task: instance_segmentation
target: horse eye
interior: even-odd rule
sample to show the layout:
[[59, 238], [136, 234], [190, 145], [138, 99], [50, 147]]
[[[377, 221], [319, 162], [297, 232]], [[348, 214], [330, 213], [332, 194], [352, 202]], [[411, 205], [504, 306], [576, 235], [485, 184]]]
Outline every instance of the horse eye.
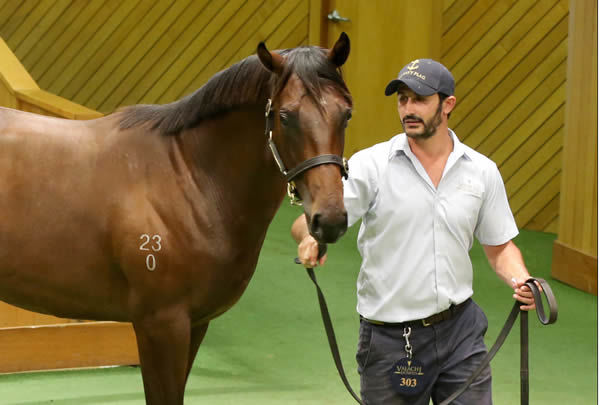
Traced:
[[289, 121], [289, 118], [287, 114], [285, 113], [280, 113], [280, 120], [282, 124], [283, 125], [287, 125]]

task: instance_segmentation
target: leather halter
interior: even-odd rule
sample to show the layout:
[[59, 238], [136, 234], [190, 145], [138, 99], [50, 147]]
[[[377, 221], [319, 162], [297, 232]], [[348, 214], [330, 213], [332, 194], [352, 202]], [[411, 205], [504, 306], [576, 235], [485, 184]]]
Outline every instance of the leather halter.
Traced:
[[273, 120], [272, 100], [270, 98], [266, 104], [265, 115], [266, 122], [265, 129], [265, 134], [268, 138], [268, 145], [275, 161], [281, 172], [285, 177], [288, 184], [287, 191], [291, 205], [302, 205], [302, 199], [297, 189], [293, 180], [306, 171], [323, 164], [337, 164], [341, 169], [341, 174], [346, 180], [348, 177], [348, 164], [346, 159], [340, 156], [332, 154], [326, 154], [313, 157], [304, 161], [292, 169], [287, 170], [272, 138], [272, 118]]

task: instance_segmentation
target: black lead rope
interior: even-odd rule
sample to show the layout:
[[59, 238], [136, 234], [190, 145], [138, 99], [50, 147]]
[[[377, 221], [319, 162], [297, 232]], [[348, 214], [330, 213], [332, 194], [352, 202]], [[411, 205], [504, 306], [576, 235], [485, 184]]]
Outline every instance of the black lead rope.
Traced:
[[[350, 394], [359, 404], [364, 405], [360, 398], [353, 390], [346, 376], [342, 363], [332, 323], [324, 295], [317, 281], [313, 268], [306, 268], [307, 274], [316, 287], [321, 314], [328, 340], [331, 352], [338, 372], [346, 388]], [[323, 244], [319, 244], [319, 250], [318, 257], [319, 259], [326, 253], [327, 245]], [[300, 260], [296, 257], [295, 262], [297, 264], [301, 264]]]
[[[476, 378], [490, 362], [501, 347], [513, 326], [516, 319], [520, 312], [521, 317], [520, 328], [521, 326], [520, 336], [521, 368], [520, 372], [521, 380], [521, 405], [529, 405], [529, 379], [528, 356], [529, 347], [528, 342], [528, 312], [520, 310], [521, 303], [516, 301], [496, 341], [480, 365], [466, 382], [454, 393], [439, 405], [445, 405], [449, 404], [466, 390]], [[553, 293], [549, 285], [544, 279], [538, 278], [530, 278], [525, 283], [533, 293], [538, 318], [543, 325], [548, 325], [556, 322], [558, 313], [558, 307]], [[549, 310], [549, 316], [546, 316], [540, 291], [536, 285], [536, 282], [540, 285], [546, 298], [547, 303]]]
[[[516, 301], [496, 341], [480, 365], [466, 382], [454, 393], [439, 405], [447, 405], [464, 392], [490, 362], [501, 347], [520, 313], [521, 317], [521, 368], [520, 372], [521, 392], [521, 405], [529, 405], [528, 337], [528, 322], [527, 311], [520, 311], [521, 302]], [[359, 404], [365, 405], [352, 389], [347, 379], [342, 363], [334, 331], [325, 298], [320, 287], [317, 282], [313, 268], [306, 268], [309, 277], [316, 287], [322, 318], [333, 358], [340, 377], [349, 393]], [[543, 278], [529, 278], [525, 284], [529, 287], [533, 294], [538, 318], [543, 325], [548, 325], [556, 322], [558, 313], [558, 307], [553, 293], [549, 285]], [[545, 296], [550, 315], [546, 316], [540, 291], [535, 283], [540, 285]], [[326, 253], [326, 245], [319, 245], [319, 259]], [[296, 257], [295, 264], [301, 264], [300, 260]]]

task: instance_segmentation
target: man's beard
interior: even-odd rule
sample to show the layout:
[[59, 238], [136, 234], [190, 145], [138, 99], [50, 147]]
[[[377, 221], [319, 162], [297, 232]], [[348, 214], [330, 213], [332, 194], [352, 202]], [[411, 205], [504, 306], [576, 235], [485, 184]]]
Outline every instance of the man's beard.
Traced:
[[[408, 137], [415, 139], [427, 139], [434, 135], [437, 129], [442, 121], [442, 103], [440, 102], [437, 109], [435, 114], [430, 120], [426, 122], [421, 118], [417, 116], [413, 115], [409, 115], [405, 116], [402, 122], [403, 127], [405, 132]], [[419, 120], [423, 124], [424, 128], [422, 132], [418, 133], [407, 133], [404, 123], [406, 119]]]

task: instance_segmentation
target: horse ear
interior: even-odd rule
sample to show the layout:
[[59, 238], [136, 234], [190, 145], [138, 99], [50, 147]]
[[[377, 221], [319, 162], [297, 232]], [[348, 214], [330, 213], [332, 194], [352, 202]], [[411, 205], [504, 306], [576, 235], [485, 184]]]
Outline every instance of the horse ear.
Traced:
[[270, 52], [265, 46], [264, 42], [260, 42], [257, 47], [257, 54], [259, 59], [265, 68], [272, 72], [277, 74], [281, 74], [283, 70], [283, 57], [279, 54], [275, 52]]
[[349, 38], [345, 32], [342, 32], [340, 36], [333, 47], [329, 52], [328, 59], [338, 67], [342, 66], [346, 61], [348, 57], [350, 50], [350, 42]]

